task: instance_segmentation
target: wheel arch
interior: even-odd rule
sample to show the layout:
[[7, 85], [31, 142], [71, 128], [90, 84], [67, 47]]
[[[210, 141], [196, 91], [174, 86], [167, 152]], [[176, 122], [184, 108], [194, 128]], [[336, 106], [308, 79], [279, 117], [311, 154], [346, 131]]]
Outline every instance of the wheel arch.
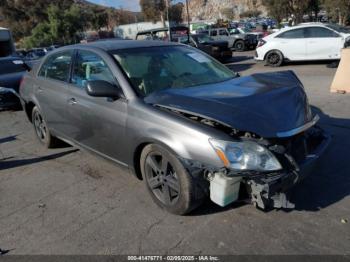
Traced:
[[34, 108], [37, 105], [34, 102], [30, 101], [28, 102], [26, 102], [24, 106], [24, 109], [27, 117], [30, 122], [32, 122], [32, 112]]
[[143, 176], [142, 176], [140, 163], [141, 155], [146, 146], [150, 145], [151, 144], [156, 144], [160, 146], [161, 146], [172, 154], [176, 157], [179, 157], [179, 154], [175, 152], [175, 150], [165, 142], [156, 139], [150, 138], [148, 139], [142, 139], [144, 140], [138, 142], [133, 153], [133, 156], [132, 171], [136, 177], [140, 180], [143, 180]]

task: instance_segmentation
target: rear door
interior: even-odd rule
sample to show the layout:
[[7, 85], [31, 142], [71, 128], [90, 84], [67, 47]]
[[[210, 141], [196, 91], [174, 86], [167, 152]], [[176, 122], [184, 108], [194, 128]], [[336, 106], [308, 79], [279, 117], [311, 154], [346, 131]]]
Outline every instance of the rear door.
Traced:
[[72, 72], [71, 83], [69, 86], [66, 106], [67, 112], [68, 125], [66, 131], [71, 139], [80, 144], [113, 159], [119, 160], [123, 160], [123, 147], [125, 139], [125, 129], [127, 114], [127, 102], [124, 98], [115, 100], [109, 98], [89, 96], [86, 91], [86, 85], [88, 81], [95, 80], [101, 80], [106, 81], [114, 85], [118, 88], [118, 83], [105, 59], [94, 52], [83, 50], [78, 50], [76, 56]]
[[37, 79], [34, 80], [33, 85], [33, 90], [39, 106], [42, 113], [50, 129], [55, 131], [59, 135], [66, 135], [65, 128], [67, 124], [66, 117], [67, 113], [66, 109], [67, 95], [67, 87], [70, 73], [73, 51], [69, 50], [56, 53], [48, 57], [40, 68]]
[[229, 37], [229, 34], [227, 30], [225, 29], [219, 29], [219, 37], [218, 39], [220, 40], [227, 41]]
[[340, 59], [340, 52], [343, 46], [343, 40], [342, 36], [335, 32], [327, 28], [321, 27], [310, 27], [306, 29], [307, 45], [307, 55], [309, 60]]
[[297, 29], [289, 30], [280, 34], [275, 37], [276, 45], [276, 49], [282, 52], [285, 58], [286, 58], [292, 61], [304, 60], [308, 60], [306, 49], [307, 51], [307, 47], [304, 28], [301, 28]]

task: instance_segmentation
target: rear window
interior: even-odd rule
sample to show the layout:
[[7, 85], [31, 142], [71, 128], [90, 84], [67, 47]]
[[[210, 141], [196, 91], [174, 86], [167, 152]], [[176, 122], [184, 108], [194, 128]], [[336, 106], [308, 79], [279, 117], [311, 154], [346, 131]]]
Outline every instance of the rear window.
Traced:
[[8, 30], [0, 30], [0, 57], [6, 57], [12, 55], [13, 51], [13, 45], [10, 33]]
[[330, 38], [339, 37], [339, 35], [333, 31], [330, 30], [326, 28], [318, 27], [310, 27], [312, 28], [307, 28], [307, 37], [312, 38]]

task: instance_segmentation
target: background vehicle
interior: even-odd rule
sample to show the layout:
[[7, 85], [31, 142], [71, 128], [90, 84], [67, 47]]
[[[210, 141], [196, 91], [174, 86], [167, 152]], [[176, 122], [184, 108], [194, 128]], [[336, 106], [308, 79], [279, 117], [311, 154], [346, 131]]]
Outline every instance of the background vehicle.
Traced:
[[217, 28], [213, 29], [210, 29], [202, 31], [201, 32], [201, 33], [205, 33], [207, 34], [215, 40], [220, 40], [227, 41], [228, 43], [228, 47], [237, 51], [243, 51], [249, 48], [253, 48], [257, 45], [258, 41], [257, 36], [252, 34], [246, 34], [242, 32], [238, 29], [237, 28], [229, 30], [226, 28]]
[[11, 34], [9, 30], [5, 28], [0, 27], [0, 57], [6, 57], [14, 54], [15, 50], [15, 49]]
[[340, 59], [340, 52], [349, 40], [350, 32], [344, 28], [335, 25], [325, 24], [311, 23], [288, 28], [275, 33], [264, 38], [260, 41], [256, 50], [256, 60], [263, 61], [272, 66], [280, 66], [285, 61], [300, 61], [323, 60], [336, 60]]
[[330, 142], [321, 129], [314, 127], [318, 119], [312, 113], [302, 84], [293, 72], [267, 73], [238, 78], [236, 74], [223, 65], [197, 49], [183, 45], [158, 41], [104, 41], [89, 44], [64, 47], [51, 53], [33, 70], [26, 75], [20, 89], [23, 104], [28, 117], [33, 124], [38, 139], [44, 146], [53, 147], [58, 138], [91, 151], [129, 169], [142, 179], [155, 202], [161, 207], [175, 214], [185, 214], [198, 207], [208, 195], [217, 204], [225, 206], [237, 200], [240, 190], [246, 190], [254, 204], [260, 207], [292, 208], [284, 192], [307, 174]]
[[[167, 28], [157, 28], [159, 29], [154, 29], [142, 31], [137, 33], [136, 38], [136, 40], [155, 40], [166, 41], [170, 41], [169, 33], [169, 29]], [[188, 36], [189, 32], [189, 28], [182, 26], [175, 26], [177, 27], [172, 27], [170, 28], [171, 32], [171, 41], [177, 42], [179, 37], [186, 36]]]
[[205, 34], [192, 34], [190, 37], [190, 41], [188, 41], [188, 36], [184, 36], [179, 38], [178, 41], [181, 43], [190, 45], [199, 49], [217, 59], [222, 60], [226, 60], [232, 58], [232, 51], [228, 48], [228, 44], [227, 41], [216, 41]]
[[46, 55], [45, 49], [43, 48], [35, 48], [30, 50], [29, 51], [28, 49], [27, 54], [25, 58], [27, 60], [36, 60], [40, 59]]
[[17, 96], [14, 95], [11, 91], [5, 89], [12, 89], [18, 92], [20, 82], [24, 74], [28, 68], [25, 64], [21, 57], [16, 54], [10, 31], [4, 28], [0, 28], [0, 87], [7, 88], [0, 91], [0, 109], [8, 108], [12, 108], [14, 106], [20, 106], [20, 104]]

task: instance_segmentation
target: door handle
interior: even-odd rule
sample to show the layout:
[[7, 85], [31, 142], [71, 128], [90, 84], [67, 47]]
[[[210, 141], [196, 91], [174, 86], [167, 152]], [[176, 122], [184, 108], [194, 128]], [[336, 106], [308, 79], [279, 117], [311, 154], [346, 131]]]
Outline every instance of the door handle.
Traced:
[[68, 100], [68, 103], [71, 105], [73, 105], [77, 104], [77, 100], [74, 98], [72, 98]]

